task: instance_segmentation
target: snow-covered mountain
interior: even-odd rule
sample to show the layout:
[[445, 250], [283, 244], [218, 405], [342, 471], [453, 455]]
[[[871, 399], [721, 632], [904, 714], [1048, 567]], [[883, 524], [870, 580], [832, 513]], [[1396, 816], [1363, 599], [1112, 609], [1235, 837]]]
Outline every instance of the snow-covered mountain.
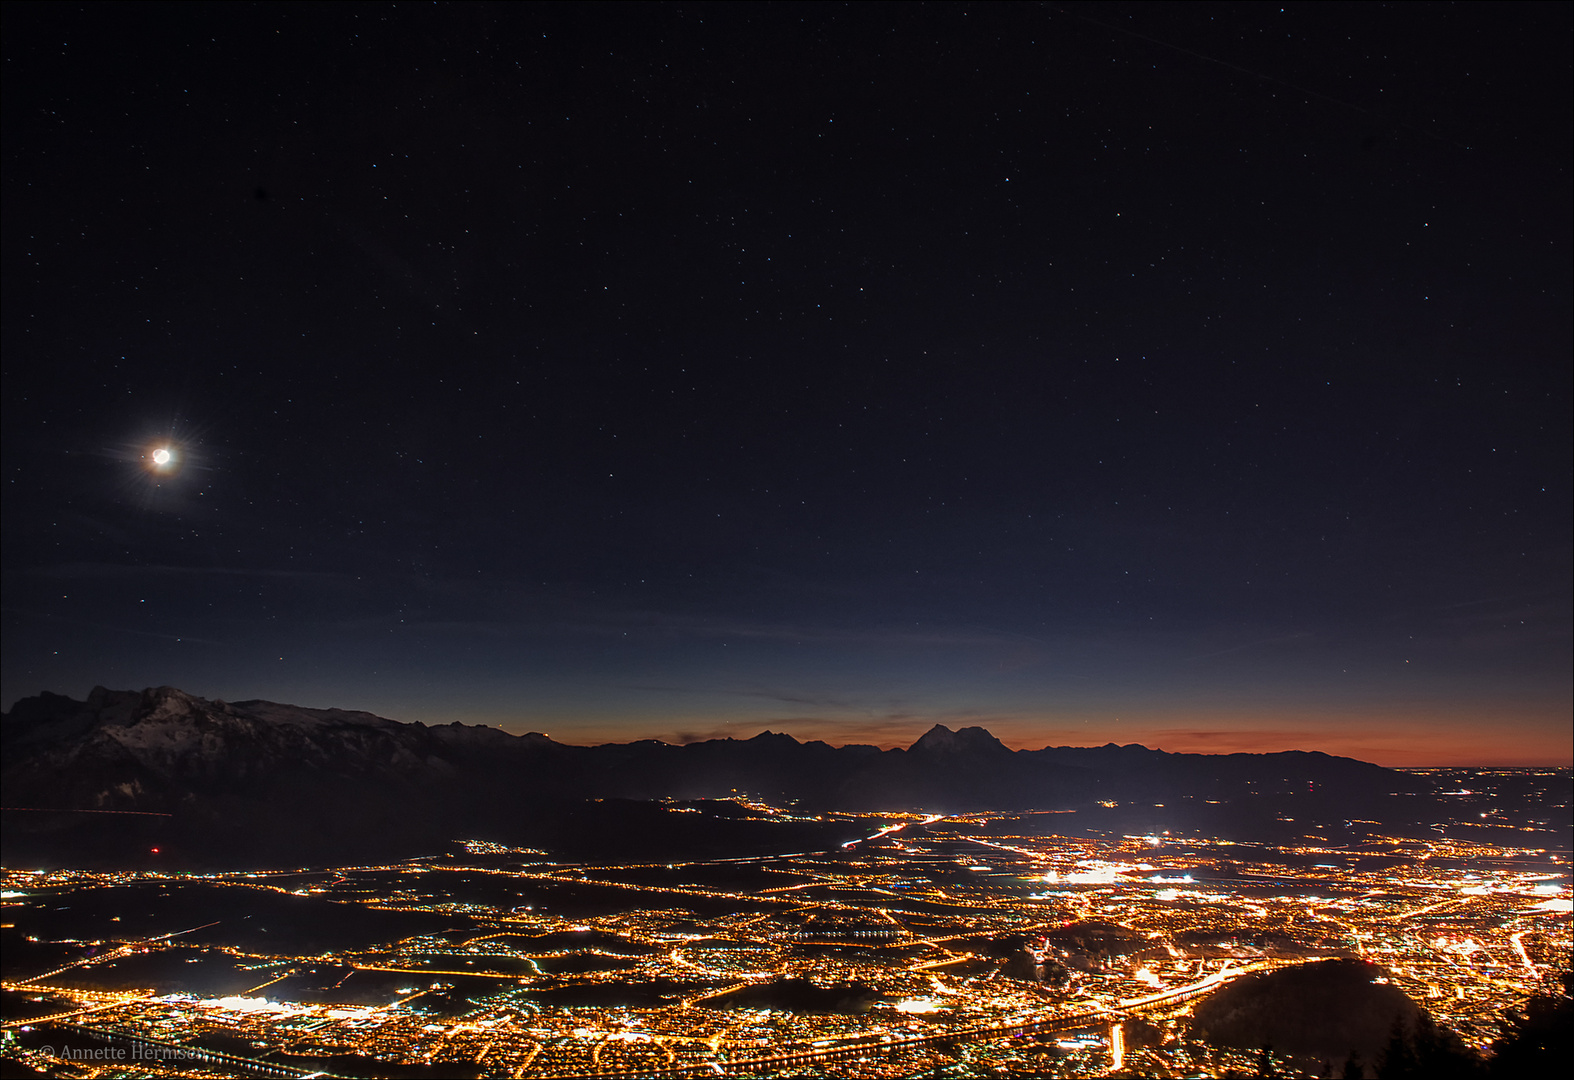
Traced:
[[66, 792], [95, 809], [163, 808], [210, 789], [230, 789], [286, 773], [318, 773], [325, 777], [430, 780], [433, 773], [451, 774], [491, 748], [511, 747], [520, 740], [497, 729], [456, 724], [436, 728], [396, 722], [364, 712], [306, 708], [263, 701], [209, 701], [168, 686], [138, 691], [110, 691], [98, 686], [83, 703], [53, 693], [19, 701], [3, 723], [7, 805], [25, 796], [55, 801]]

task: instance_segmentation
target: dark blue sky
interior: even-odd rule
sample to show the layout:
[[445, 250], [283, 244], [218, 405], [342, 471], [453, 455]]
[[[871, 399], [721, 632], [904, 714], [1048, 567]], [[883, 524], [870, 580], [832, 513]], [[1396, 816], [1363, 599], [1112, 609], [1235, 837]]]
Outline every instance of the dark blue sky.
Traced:
[[[784, 730], [831, 740], [904, 743], [933, 723], [983, 723], [1015, 745], [1139, 740], [1170, 749], [1322, 748], [1395, 763], [1570, 760], [1570, 80], [1567, 5], [564, 6], [364, 5], [12, 6], [5, 30], [4, 696], [171, 683], [209, 697], [363, 708], [404, 720], [490, 722], [576, 741]], [[180, 456], [172, 473], [151, 472], [146, 455], [168, 443]]]

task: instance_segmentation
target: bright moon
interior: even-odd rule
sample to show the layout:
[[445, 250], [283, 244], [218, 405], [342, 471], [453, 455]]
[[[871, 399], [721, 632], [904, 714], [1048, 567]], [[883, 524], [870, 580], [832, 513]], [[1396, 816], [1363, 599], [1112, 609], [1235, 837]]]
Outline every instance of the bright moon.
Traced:
[[166, 465], [172, 460], [172, 454], [167, 448], [159, 448], [153, 452], [152, 457], [155, 464], [161, 466]]

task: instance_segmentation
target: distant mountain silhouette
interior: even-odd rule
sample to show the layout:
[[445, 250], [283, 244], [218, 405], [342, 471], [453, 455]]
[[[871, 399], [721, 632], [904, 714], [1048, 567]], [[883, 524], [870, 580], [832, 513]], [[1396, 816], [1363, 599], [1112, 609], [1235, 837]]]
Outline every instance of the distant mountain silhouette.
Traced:
[[955, 732], [937, 723], [911, 746], [910, 753], [929, 756], [972, 755], [977, 756], [1008, 755], [1012, 752], [986, 729], [976, 726], [963, 728]]
[[[1170, 754], [1134, 745], [1012, 751], [984, 729], [933, 727], [906, 750], [805, 742], [777, 733], [676, 745], [651, 740], [596, 746], [567, 746], [538, 733], [516, 736], [492, 727], [394, 722], [365, 712], [305, 708], [262, 701], [208, 701], [169, 687], [117, 692], [99, 687], [83, 701], [48, 693], [18, 701], [0, 724], [1, 786], [6, 812], [7, 851], [68, 851], [114, 861], [118, 844], [137, 851], [148, 836], [162, 835], [209, 856], [304, 858], [337, 845], [389, 854], [466, 835], [563, 844], [574, 826], [587, 835], [612, 827], [608, 815], [624, 815], [624, 842], [644, 842], [683, 826], [660, 809], [615, 809], [585, 800], [719, 799], [747, 793], [812, 809], [921, 809], [948, 813], [984, 809], [1072, 810], [1119, 804], [1120, 828], [1162, 828], [1182, 810], [1219, 832], [1285, 827], [1284, 799], [1326, 818], [1371, 817], [1391, 793], [1426, 790], [1425, 782], [1374, 765], [1314, 752], [1222, 755]], [[787, 843], [785, 825], [732, 808], [705, 815], [718, 849], [727, 829], [734, 840], [756, 827]], [[121, 815], [44, 814], [35, 810], [120, 811]], [[174, 814], [174, 823], [125, 815]]]

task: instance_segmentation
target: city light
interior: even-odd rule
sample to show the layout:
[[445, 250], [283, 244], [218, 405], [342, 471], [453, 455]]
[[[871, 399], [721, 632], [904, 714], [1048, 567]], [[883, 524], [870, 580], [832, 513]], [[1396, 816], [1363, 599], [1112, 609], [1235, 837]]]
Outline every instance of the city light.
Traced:
[[[155, 896], [207, 896], [204, 918], [137, 931], [116, 912], [52, 946], [63, 951], [56, 965], [3, 985], [38, 1014], [28, 1024], [63, 1023], [156, 1046], [252, 1046], [258, 1060], [301, 1064], [338, 1056], [429, 1068], [480, 1064], [487, 1075], [523, 1076], [770, 1073], [776, 1075], [908, 1076], [945, 1068], [1081, 1076], [1121, 1067], [1151, 1075], [1215, 1075], [1256, 1070], [1255, 1054], [1207, 1042], [1190, 1027], [1191, 1009], [1236, 980], [1344, 958], [1370, 963], [1372, 984], [1397, 988], [1476, 1049], [1498, 1037], [1497, 1016], [1521, 1005], [1569, 961], [1571, 897], [1565, 856], [1542, 849], [1389, 833], [1369, 822], [1342, 847], [1314, 837], [1283, 845], [1252, 845], [1198, 836], [1071, 836], [1050, 831], [1062, 819], [1031, 813], [809, 815], [751, 800], [753, 811], [852, 828], [861, 839], [823, 851], [703, 861], [592, 865], [555, 861], [547, 852], [479, 839], [457, 840], [444, 855], [386, 865], [210, 874], [6, 870], [6, 921], [40, 944], [52, 913], [120, 902], [129, 921]], [[250, 898], [273, 897], [386, 919], [438, 920], [378, 943], [350, 942], [306, 954], [267, 948], [269, 933], [242, 933]], [[1278, 1054], [1280, 1071], [1315, 1075], [1323, 1063]], [[166, 985], [202, 973], [215, 988], [199, 995]], [[1139, 1017], [1146, 1026], [1138, 1042], [1122, 1026]]]

